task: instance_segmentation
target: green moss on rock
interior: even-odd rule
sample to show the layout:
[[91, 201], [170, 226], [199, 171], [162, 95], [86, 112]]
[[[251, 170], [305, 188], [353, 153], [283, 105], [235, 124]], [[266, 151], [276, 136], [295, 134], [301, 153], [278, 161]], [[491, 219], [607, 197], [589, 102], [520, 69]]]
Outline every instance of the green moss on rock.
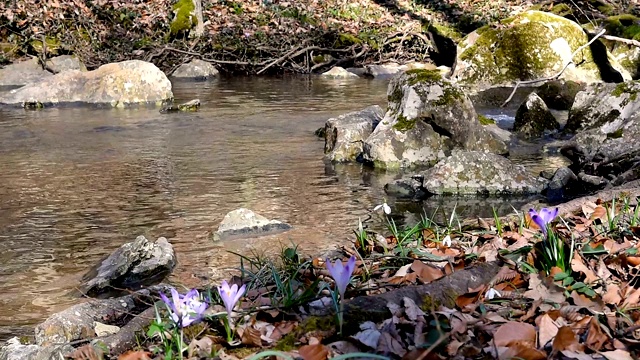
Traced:
[[182, 32], [187, 31], [191, 29], [197, 24], [197, 20], [195, 14], [195, 7], [192, 0], [180, 0], [175, 4], [173, 6], [175, 16], [170, 25], [170, 31], [172, 35], [176, 35]]
[[405, 72], [409, 76], [408, 85], [414, 85], [420, 82], [437, 83], [442, 83], [442, 76], [440, 70], [426, 69], [413, 69]]
[[566, 16], [572, 14], [573, 12], [572, 8], [568, 5], [563, 3], [553, 6], [549, 11], [549, 12], [559, 16]]
[[408, 119], [402, 115], [398, 114], [396, 122], [393, 126], [394, 129], [403, 132], [405, 132], [414, 128], [416, 123], [417, 119]]
[[478, 118], [479, 122], [483, 125], [488, 125], [495, 124], [495, 120], [492, 119], [481, 114], [478, 114]]
[[630, 14], [622, 14], [624, 15], [611, 16], [604, 20], [605, 29], [607, 30], [607, 34], [634, 40], [640, 40], [640, 18]]

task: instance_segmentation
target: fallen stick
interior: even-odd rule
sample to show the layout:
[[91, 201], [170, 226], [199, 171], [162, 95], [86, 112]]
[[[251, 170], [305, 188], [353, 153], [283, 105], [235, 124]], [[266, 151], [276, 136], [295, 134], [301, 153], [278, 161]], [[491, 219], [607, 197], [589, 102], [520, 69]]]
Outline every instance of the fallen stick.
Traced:
[[604, 34], [606, 30], [604, 28], [587, 43], [581, 46], [577, 49], [571, 54], [571, 60], [565, 64], [565, 65], [557, 74], [547, 77], [532, 80], [522, 81], [518, 81], [510, 95], [507, 99], [501, 106], [502, 107], [506, 106], [511, 100], [515, 94], [519, 86], [557, 79], [561, 76], [569, 65], [574, 64], [573, 57], [579, 52], [585, 48], [589, 46], [596, 40]]
[[622, 38], [614, 36], [608, 35], [603, 35], [602, 38], [608, 40], [616, 42], [620, 42], [629, 45], [640, 47], [640, 41], [629, 39]]

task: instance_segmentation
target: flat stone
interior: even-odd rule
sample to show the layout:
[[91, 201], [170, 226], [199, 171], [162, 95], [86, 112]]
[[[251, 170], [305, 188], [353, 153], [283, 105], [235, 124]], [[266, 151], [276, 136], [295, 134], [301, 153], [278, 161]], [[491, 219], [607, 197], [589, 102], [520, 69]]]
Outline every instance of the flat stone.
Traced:
[[23, 86], [27, 84], [40, 81], [52, 76], [53, 74], [45, 70], [36, 58], [18, 62], [6, 66], [0, 70], [0, 86]]
[[341, 67], [337, 66], [334, 67], [328, 71], [321, 74], [320, 76], [324, 78], [338, 78], [342, 79], [351, 78], [358, 78], [359, 76], [353, 73], [348, 71]]
[[98, 321], [94, 322], [94, 330], [97, 336], [100, 337], [111, 335], [118, 333], [120, 331], [120, 327], [117, 326], [104, 324]]
[[223, 219], [217, 230], [213, 235], [213, 240], [218, 241], [232, 238], [258, 236], [276, 233], [291, 229], [291, 225], [275, 220], [269, 220], [262, 216], [255, 213], [251, 210], [245, 208], [242, 208], [229, 212]]
[[194, 59], [188, 63], [182, 64], [170, 75], [175, 78], [185, 79], [204, 80], [219, 76], [219, 71], [209, 62], [198, 59]]

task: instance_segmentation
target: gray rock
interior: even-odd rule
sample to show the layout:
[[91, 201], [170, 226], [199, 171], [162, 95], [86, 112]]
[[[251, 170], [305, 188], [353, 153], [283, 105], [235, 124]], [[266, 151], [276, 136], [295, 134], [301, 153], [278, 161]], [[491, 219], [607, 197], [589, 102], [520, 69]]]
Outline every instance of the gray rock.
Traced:
[[348, 71], [341, 67], [337, 66], [336, 66], [325, 72], [320, 75], [320, 76], [324, 78], [336, 78], [340, 79], [353, 78], [359, 78], [359, 76], [353, 73]]
[[[572, 53], [590, 40], [580, 25], [566, 18], [546, 12], [529, 10], [518, 14], [502, 21], [496, 26], [486, 26], [467, 35], [458, 44], [456, 65], [452, 79], [475, 89], [481, 90], [493, 86], [512, 86], [516, 81], [537, 79], [556, 75], [571, 59]], [[588, 46], [579, 54], [580, 60], [570, 64], [561, 75], [561, 79], [590, 83], [603, 81], [619, 81], [632, 79], [629, 73], [613, 59], [608, 68], [599, 67], [594, 60], [591, 50]], [[612, 58], [606, 49], [602, 49], [602, 56]]]
[[327, 120], [324, 129], [325, 145], [324, 149], [325, 159], [335, 162], [344, 162], [355, 161], [362, 155], [364, 141], [372, 132], [384, 116], [384, 112], [380, 106], [375, 105], [366, 108], [362, 110], [349, 113]]
[[83, 72], [76, 70], [68, 70], [22, 87], [0, 96], [0, 103], [18, 105], [22, 105], [26, 103], [59, 104], [71, 104], [76, 103], [106, 105], [117, 107], [144, 103], [159, 104], [173, 98], [171, 83], [164, 73], [151, 63], [137, 60], [132, 60], [116, 63], [106, 64], [93, 71]]
[[52, 76], [53, 74], [43, 69], [43, 68], [38, 59], [34, 58], [29, 60], [14, 63], [6, 66], [0, 70], [0, 86], [23, 86], [30, 83], [37, 82]]
[[618, 84], [597, 84], [589, 86], [583, 91], [579, 92], [570, 111], [565, 130], [572, 132], [584, 129], [594, 129], [598, 128], [603, 135], [615, 132], [622, 122], [628, 119], [633, 115], [640, 111], [640, 81], [631, 81]]
[[172, 271], [176, 264], [176, 257], [172, 246], [163, 236], [154, 243], [150, 242], [143, 236], [138, 236], [133, 242], [125, 243], [97, 266], [84, 276], [83, 283], [80, 287], [81, 291], [90, 296], [100, 296], [111, 293], [115, 289], [135, 289], [159, 282]]
[[32, 344], [21, 344], [17, 337], [13, 337], [6, 342], [0, 349], [0, 360], [39, 360], [64, 359], [66, 354], [71, 353], [74, 349], [69, 344], [47, 346], [43, 346]]
[[118, 326], [104, 324], [100, 322], [96, 321], [95, 323], [94, 321], [94, 330], [97, 336], [100, 337], [111, 335], [118, 333], [119, 330], [120, 332], [120, 327]]
[[424, 177], [420, 175], [415, 175], [410, 177], [405, 177], [386, 184], [384, 187], [385, 192], [390, 195], [400, 198], [422, 199], [426, 197], [428, 194], [423, 186]]
[[86, 67], [76, 56], [70, 55], [61, 55], [47, 60], [46, 64], [48, 69], [54, 73], [59, 73], [68, 70], [72, 70], [87, 71]]
[[546, 192], [546, 196], [549, 201], [552, 202], [560, 201], [566, 198], [566, 195], [576, 192], [569, 188], [575, 186], [578, 181], [577, 177], [570, 168], [566, 167], [562, 167], [557, 169], [551, 180], [548, 185]]
[[535, 138], [543, 136], [545, 132], [559, 129], [560, 125], [553, 115], [549, 110], [543, 100], [535, 93], [531, 93], [523, 104], [518, 109], [516, 113], [514, 125], [514, 131], [522, 136], [526, 138]]
[[360, 77], [361, 76], [365, 76], [366, 69], [365, 68], [355, 67], [350, 67], [345, 70], [356, 75]]
[[570, 110], [578, 93], [579, 92], [585, 89], [586, 85], [574, 81], [562, 80], [551, 80], [540, 86], [535, 91], [550, 109], [561, 110]]
[[183, 79], [204, 80], [212, 78], [219, 76], [219, 71], [211, 63], [198, 59], [194, 59], [188, 63], [183, 64], [178, 67], [171, 75], [172, 77], [177, 78]]
[[451, 156], [441, 161], [432, 168], [422, 172], [424, 179], [423, 187], [430, 193], [445, 195], [517, 195], [536, 194], [542, 192], [546, 185], [547, 181], [530, 175], [523, 166], [513, 164], [510, 160], [498, 155], [480, 152], [464, 152], [458, 151]]
[[291, 225], [275, 220], [270, 220], [245, 208], [241, 208], [227, 213], [213, 236], [213, 240], [218, 241], [233, 238], [267, 235], [284, 231], [291, 229]]
[[486, 151], [503, 154], [508, 152], [506, 144], [481, 125], [472, 103], [459, 87], [442, 78], [440, 70], [411, 70], [392, 79], [387, 90], [389, 102], [385, 117], [366, 140], [364, 147], [364, 160], [372, 163], [375, 167], [388, 168], [404, 168], [418, 166], [430, 166], [449, 155], [453, 149], [462, 149], [476, 151]]
[[364, 76], [371, 77], [378, 79], [388, 79], [394, 76], [403, 71], [402, 66], [396, 63], [389, 63], [385, 64], [381, 64], [367, 65], [364, 68]]
[[[78, 340], [87, 340], [96, 337], [95, 322], [121, 323], [131, 316], [141, 312], [149, 307], [149, 297], [152, 290], [144, 289], [129, 295], [117, 298], [105, 299], [94, 299], [90, 301], [74, 305], [67, 309], [52, 315], [35, 328], [35, 336], [36, 344], [42, 346], [49, 346], [57, 344], [64, 344]], [[153, 288], [154, 292], [159, 290]]]

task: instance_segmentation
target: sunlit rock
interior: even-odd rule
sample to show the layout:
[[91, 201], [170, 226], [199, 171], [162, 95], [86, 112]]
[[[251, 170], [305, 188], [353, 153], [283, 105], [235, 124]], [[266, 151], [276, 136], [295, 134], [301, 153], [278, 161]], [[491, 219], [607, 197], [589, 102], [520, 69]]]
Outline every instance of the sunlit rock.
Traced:
[[176, 78], [182, 79], [205, 80], [213, 78], [219, 76], [219, 71], [209, 62], [198, 59], [194, 59], [189, 62], [181, 65], [171, 74], [171, 77]]
[[523, 104], [518, 109], [516, 113], [514, 125], [514, 131], [526, 138], [535, 138], [543, 136], [546, 131], [554, 131], [559, 129], [560, 125], [541, 98], [535, 93], [531, 93]]
[[320, 76], [324, 78], [346, 79], [347, 78], [359, 78], [359, 76], [353, 73], [348, 71], [341, 67], [337, 66], [336, 66], [321, 74]]
[[68, 70], [22, 87], [0, 96], [0, 103], [18, 105], [29, 103], [40, 103], [44, 105], [69, 104], [86, 104], [105, 105], [120, 107], [137, 104], [160, 104], [173, 98], [171, 83], [164, 73], [153, 64], [138, 60], [130, 60], [117, 63], [106, 64], [93, 71], [84, 72], [77, 70]]
[[232, 238], [247, 237], [265, 235], [281, 232], [291, 229], [291, 225], [275, 220], [270, 220], [262, 216], [255, 213], [251, 210], [244, 208], [240, 208], [226, 214], [217, 230], [213, 235], [213, 240], [216, 241]]
[[382, 119], [384, 115], [383, 109], [377, 105], [373, 105], [362, 110], [349, 113], [327, 120], [324, 129], [325, 145], [324, 149], [325, 155], [325, 159], [335, 162], [343, 162], [356, 161], [362, 154], [364, 141], [372, 132]]

